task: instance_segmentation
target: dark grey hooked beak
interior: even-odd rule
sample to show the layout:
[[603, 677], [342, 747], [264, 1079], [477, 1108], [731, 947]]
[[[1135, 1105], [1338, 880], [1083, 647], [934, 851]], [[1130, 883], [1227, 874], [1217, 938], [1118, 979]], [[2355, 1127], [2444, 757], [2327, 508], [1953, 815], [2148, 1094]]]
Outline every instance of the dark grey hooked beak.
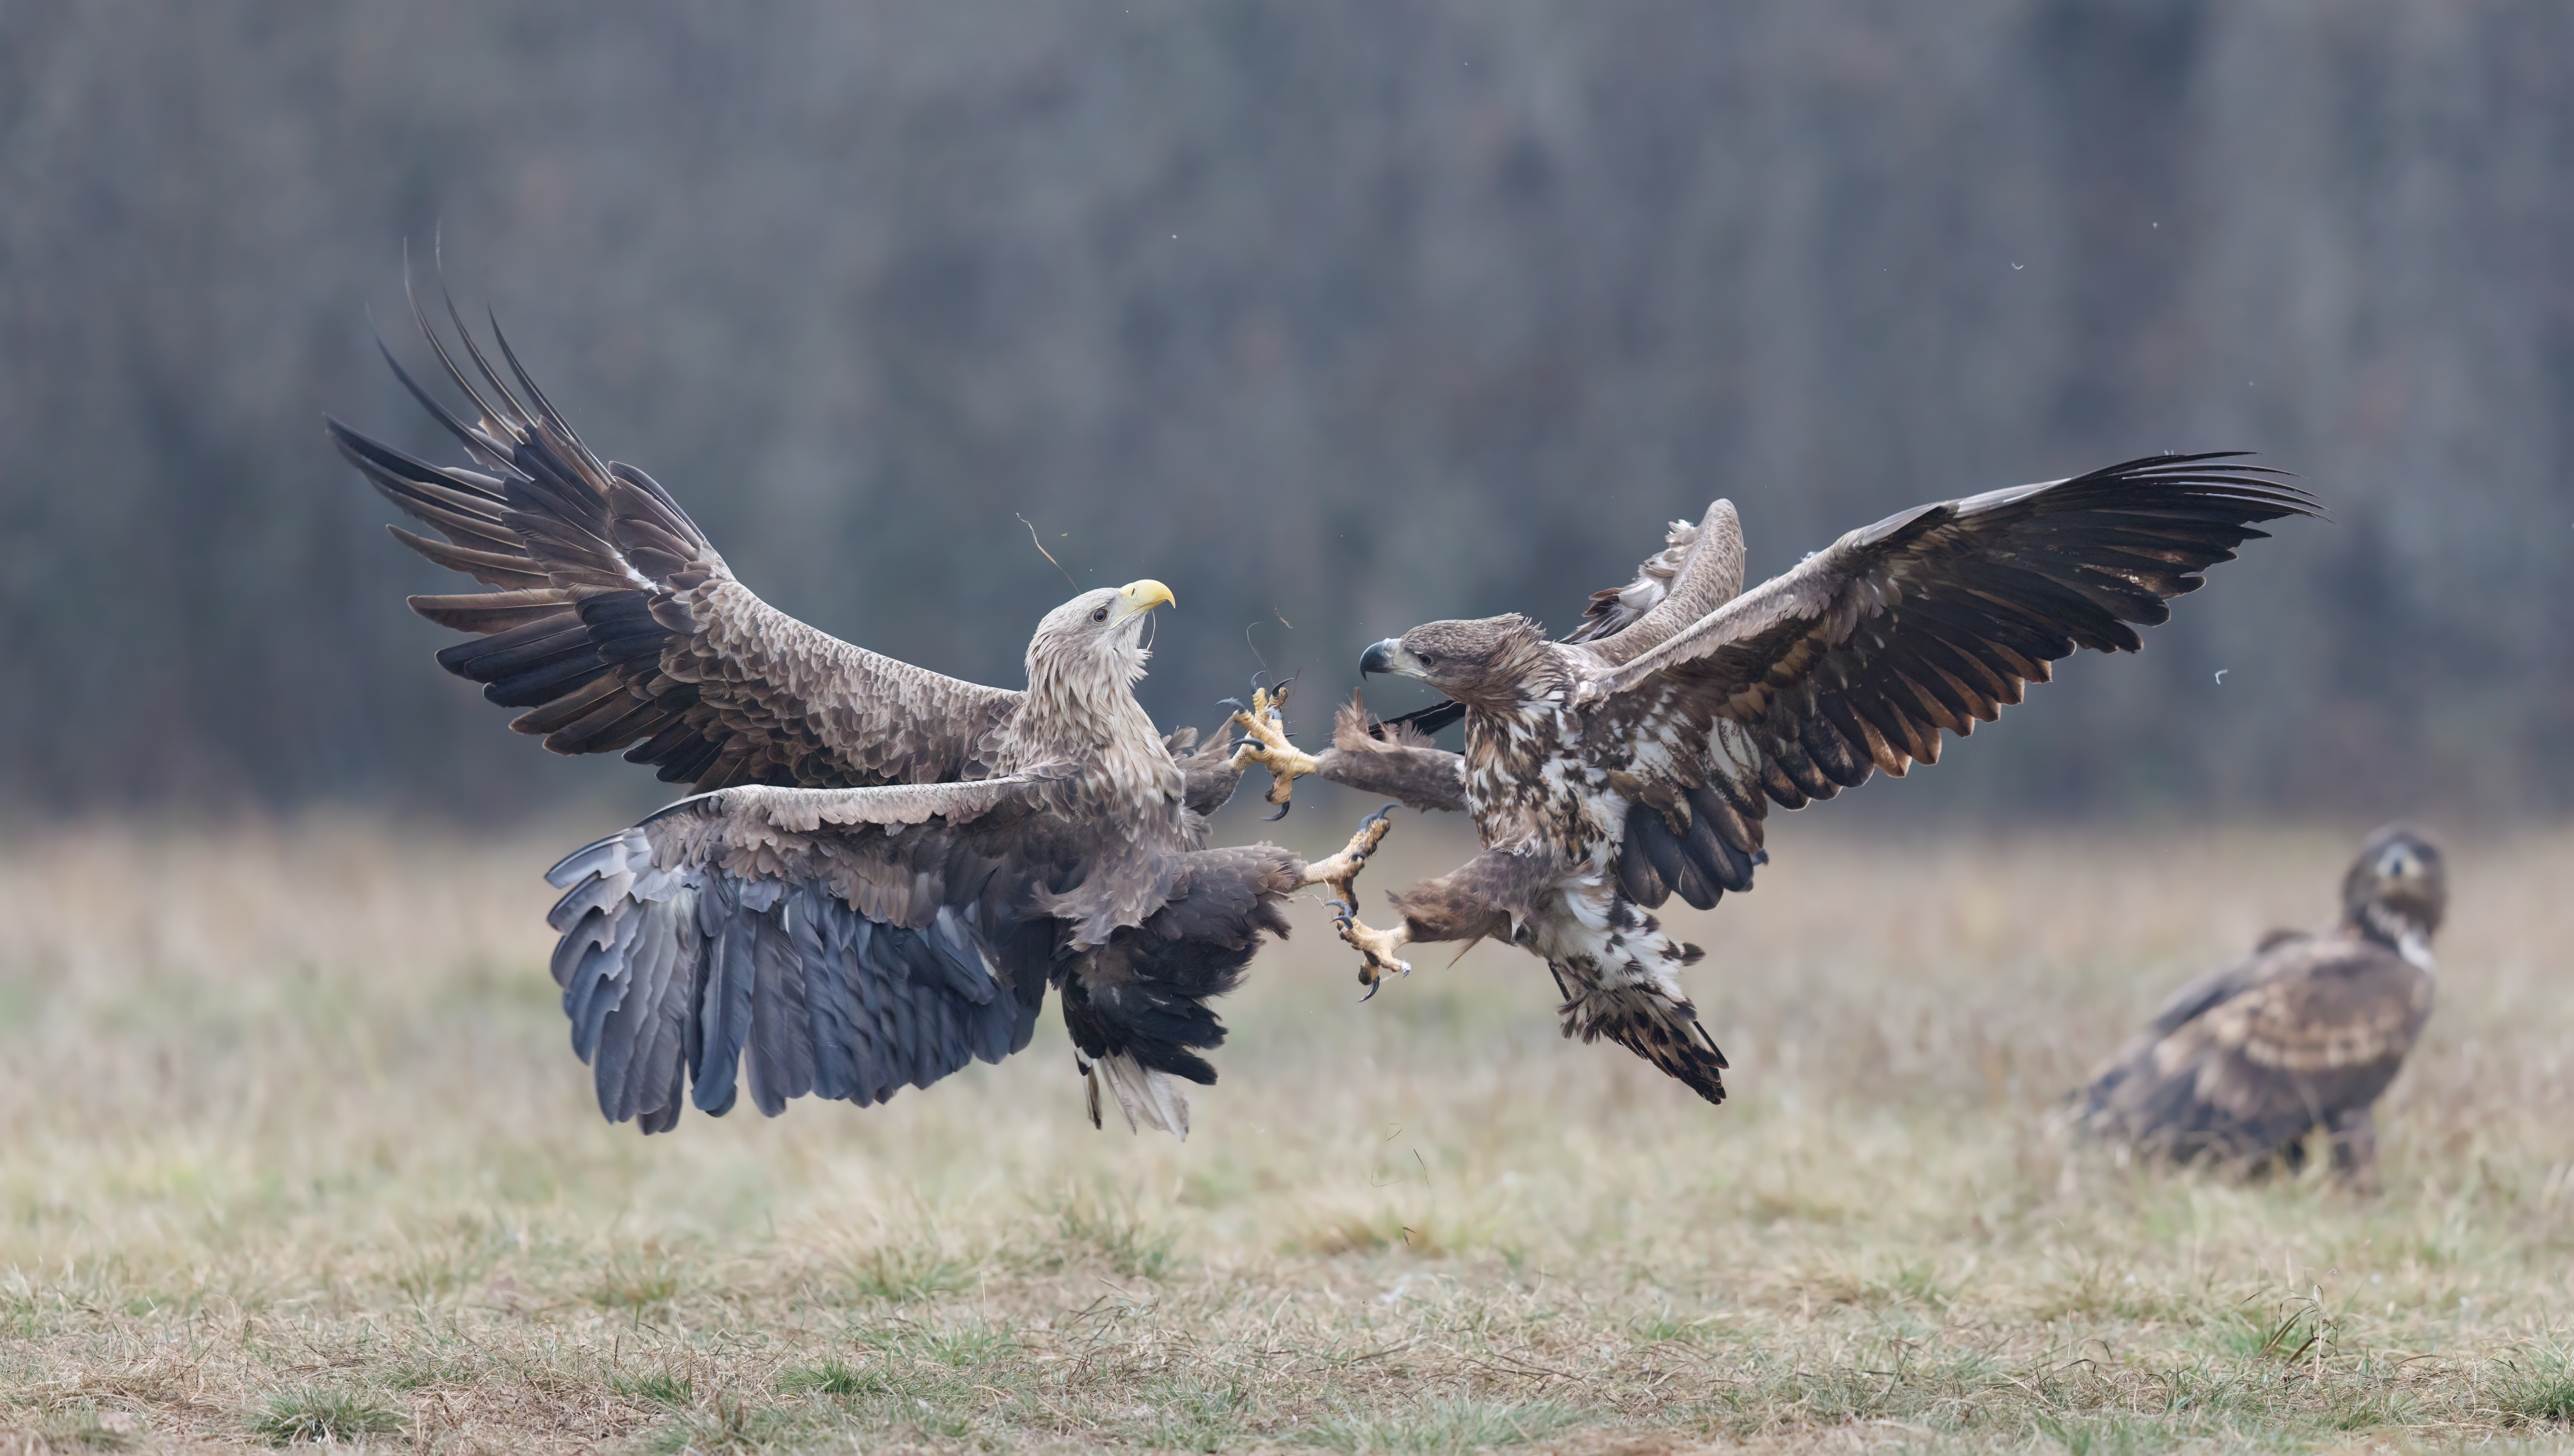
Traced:
[[1400, 646], [1397, 639], [1385, 639], [1371, 646], [1363, 655], [1359, 666], [1362, 678], [1376, 674], [1390, 674], [1396, 672], [1396, 655]]

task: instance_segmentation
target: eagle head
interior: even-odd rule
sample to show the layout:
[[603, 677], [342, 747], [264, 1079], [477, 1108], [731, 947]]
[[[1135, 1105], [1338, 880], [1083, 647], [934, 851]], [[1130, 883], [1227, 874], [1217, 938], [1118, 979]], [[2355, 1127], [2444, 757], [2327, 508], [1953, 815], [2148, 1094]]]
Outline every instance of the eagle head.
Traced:
[[1155, 607], [1176, 604], [1167, 586], [1148, 578], [1117, 589], [1101, 589], [1085, 593], [1049, 612], [1040, 622], [1027, 650], [1026, 664], [1032, 686], [1045, 679], [1129, 685], [1143, 677], [1150, 654], [1143, 644], [1144, 625]]
[[1535, 624], [1520, 615], [1429, 623], [1371, 646], [1361, 658], [1360, 674], [1391, 673], [1420, 679], [1461, 704], [1490, 713], [1503, 713], [1536, 696], [1544, 677], [1556, 668], [1546, 640]]
[[2416, 827], [2400, 822], [2382, 826], [2367, 838], [2345, 877], [2343, 892], [2346, 915], [2352, 924], [2398, 934], [2408, 931], [2427, 941], [2443, 919], [2446, 897], [2444, 860], [2438, 843]]

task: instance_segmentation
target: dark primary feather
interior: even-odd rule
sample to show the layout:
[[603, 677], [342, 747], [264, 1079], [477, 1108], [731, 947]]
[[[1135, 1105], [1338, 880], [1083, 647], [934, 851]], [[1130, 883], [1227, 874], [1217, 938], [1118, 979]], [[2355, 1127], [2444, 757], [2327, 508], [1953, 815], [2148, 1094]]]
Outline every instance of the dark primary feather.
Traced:
[[599, 460], [555, 409], [493, 326], [509, 376], [494, 368], [450, 299], [447, 312], [473, 372], [468, 374], [415, 298], [415, 318], [451, 385], [471, 406], [472, 421], [449, 409], [385, 351], [400, 382], [464, 448], [471, 466], [436, 466], [376, 442], [334, 419], [326, 427], [336, 447], [397, 507], [438, 534], [393, 533], [422, 556], [500, 590], [483, 596], [415, 596], [410, 605], [439, 625], [484, 636], [440, 653], [442, 667], [483, 685], [494, 704], [527, 710], [511, 726], [566, 753], [617, 751], [703, 790], [740, 782], [835, 787], [968, 776], [978, 769], [977, 744], [1017, 705], [1020, 695], [958, 682], [840, 643], [767, 607], [738, 584], [682, 508], [644, 472]]
[[[2168, 620], [2167, 599], [2197, 589], [2200, 572], [2265, 534], [2253, 524], [2313, 512], [2310, 499], [2261, 468], [2222, 464], [2231, 454], [2135, 460], [2069, 480], [1915, 508], [1861, 531], [1622, 663], [1602, 663], [1583, 688], [1600, 752], [1632, 751], [1633, 797], [1664, 829], [1643, 828], [1619, 872], [1648, 905], [1679, 889], [1697, 905], [1757, 861], [1768, 804], [1794, 808], [1938, 755], [1942, 730], [1962, 736], [2051, 675], [2051, 663], [2080, 648], [2130, 652], [2141, 645], [2134, 629]], [[1671, 844], [1688, 840], [1704, 849], [1676, 874]]]
[[1427, 737], [1461, 721], [1467, 713], [1464, 705], [1450, 701], [1444, 701], [1393, 718], [1372, 723], [1367, 729], [1370, 735], [1386, 741], [1399, 741], [1399, 737], [1389, 736], [1403, 729], [1409, 729]]

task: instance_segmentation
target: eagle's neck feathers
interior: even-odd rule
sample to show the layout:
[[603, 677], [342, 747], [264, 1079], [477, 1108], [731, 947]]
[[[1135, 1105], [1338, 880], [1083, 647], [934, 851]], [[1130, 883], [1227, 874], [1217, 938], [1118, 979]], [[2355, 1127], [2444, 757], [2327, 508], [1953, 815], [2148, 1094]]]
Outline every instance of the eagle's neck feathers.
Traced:
[[1004, 728], [999, 760], [1003, 771], [1043, 761], [1070, 760], [1080, 765], [1078, 794], [1090, 803], [1114, 810], [1109, 816], [1132, 838], [1153, 825], [1179, 823], [1185, 779], [1151, 721], [1133, 695], [1131, 685], [1142, 677], [1149, 653], [1131, 645], [1107, 660], [1089, 652], [1056, 656], [1032, 652], [1028, 662], [1029, 686], [1019, 712]]
[[2383, 900], [2370, 900], [2357, 907], [2347, 928], [2350, 933], [2390, 949], [2427, 974], [2436, 974], [2436, 961], [2431, 949], [2431, 929], [2399, 905]]

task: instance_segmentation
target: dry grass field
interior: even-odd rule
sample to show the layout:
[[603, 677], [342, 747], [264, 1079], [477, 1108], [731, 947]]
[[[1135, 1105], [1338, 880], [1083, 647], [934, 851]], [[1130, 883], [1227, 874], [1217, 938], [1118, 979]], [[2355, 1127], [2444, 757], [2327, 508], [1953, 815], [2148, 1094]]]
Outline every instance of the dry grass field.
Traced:
[[[1792, 819], [1759, 891], [1681, 921], [1713, 953], [1693, 973], [1737, 1096], [1712, 1110], [1620, 1050], [1560, 1042], [1543, 969], [1506, 948], [1437, 956], [1365, 1007], [1318, 907], [1226, 1010], [1234, 1030], [1189, 1142], [1091, 1131], [1053, 1018], [1028, 1054], [868, 1111], [801, 1101], [773, 1122], [744, 1110], [648, 1140], [599, 1121], [546, 977], [543, 866], [592, 826], [486, 842], [349, 820], [195, 832], [117, 825], [20, 834], [0, 860], [0, 1449], [198, 1450], [315, 1441], [414, 1451], [1140, 1450], [1676, 1452], [1704, 1447], [2121, 1451], [2560, 1442], [2574, 1408], [2573, 832], [2458, 843], [2440, 1009], [2384, 1109], [2386, 1195], [2361, 1201], [2310, 1177], [2254, 1184], [2126, 1166], [2053, 1130], [2055, 1099], [2177, 980], [2233, 953], [2268, 923], [2321, 920], [2357, 829], [1866, 839]], [[1408, 816], [1366, 883], [1374, 894], [1456, 849]], [[1321, 849], [1343, 829], [1310, 807], [1283, 827]]]

